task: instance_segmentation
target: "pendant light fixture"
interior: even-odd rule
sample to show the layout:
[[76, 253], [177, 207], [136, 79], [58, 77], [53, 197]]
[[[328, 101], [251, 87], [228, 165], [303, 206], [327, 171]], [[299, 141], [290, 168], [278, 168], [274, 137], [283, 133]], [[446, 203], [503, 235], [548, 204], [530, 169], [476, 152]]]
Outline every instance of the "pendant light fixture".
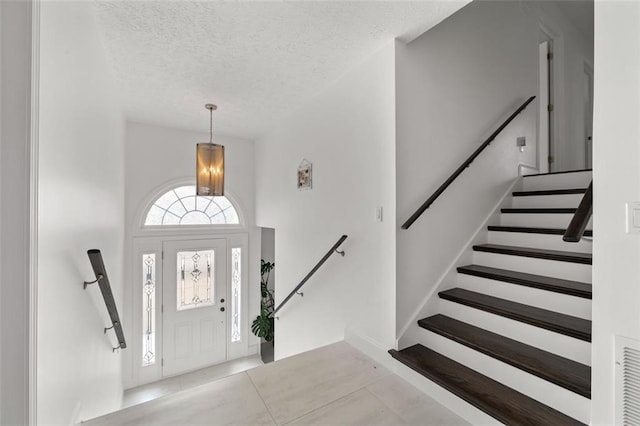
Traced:
[[217, 109], [217, 105], [207, 103], [204, 107], [210, 111], [210, 139], [209, 143], [197, 143], [196, 173], [196, 191], [198, 196], [224, 196], [224, 146], [213, 143], [212, 126], [212, 117], [213, 111]]

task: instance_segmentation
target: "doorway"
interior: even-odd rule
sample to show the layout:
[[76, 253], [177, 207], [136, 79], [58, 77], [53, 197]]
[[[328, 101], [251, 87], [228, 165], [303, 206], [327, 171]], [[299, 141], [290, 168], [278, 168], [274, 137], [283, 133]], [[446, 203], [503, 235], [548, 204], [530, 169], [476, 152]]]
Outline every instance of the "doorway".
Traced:
[[[275, 229], [263, 227], [261, 230], [261, 261], [269, 263], [275, 266]], [[264, 363], [274, 362], [274, 349], [275, 341], [268, 342], [263, 338], [261, 338], [261, 358]], [[274, 267], [261, 277], [261, 282], [266, 282], [267, 286], [266, 290], [272, 294], [275, 301], [275, 291], [276, 269]]]
[[134, 337], [130, 346], [132, 359], [131, 381], [125, 387], [130, 388], [257, 353], [257, 347], [250, 348], [248, 322], [248, 263], [249, 245], [247, 233], [211, 233], [207, 235], [182, 234], [134, 238], [133, 247], [132, 312], [131, 333]]
[[552, 69], [553, 51], [553, 39], [543, 31], [541, 31], [541, 40], [539, 44], [539, 79], [538, 102], [539, 108], [538, 119], [538, 158], [537, 162], [539, 173], [546, 173], [554, 171], [553, 140], [553, 75]]

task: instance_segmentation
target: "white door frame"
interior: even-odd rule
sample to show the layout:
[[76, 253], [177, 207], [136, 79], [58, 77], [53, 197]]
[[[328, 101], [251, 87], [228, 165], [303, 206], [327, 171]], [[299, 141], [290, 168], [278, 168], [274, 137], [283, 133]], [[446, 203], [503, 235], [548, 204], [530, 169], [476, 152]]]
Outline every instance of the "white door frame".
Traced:
[[[548, 103], [553, 106], [553, 110], [548, 115], [549, 134], [548, 139], [548, 156], [554, 160], [549, 164], [548, 158], [543, 161], [538, 157], [538, 167], [546, 165], [548, 168], [547, 172], [555, 172], [558, 162], [558, 154], [557, 143], [562, 140], [565, 125], [563, 121], [564, 113], [564, 85], [563, 81], [564, 71], [564, 65], [562, 59], [564, 56], [564, 39], [561, 32], [543, 17], [539, 17], [539, 44], [543, 41], [548, 41], [551, 50], [552, 58], [549, 64], [550, 69], [548, 82], [550, 87]], [[542, 114], [543, 106], [539, 101], [540, 109], [540, 114]]]
[[593, 127], [594, 83], [594, 70], [592, 65], [585, 61], [584, 64], [584, 77], [586, 80], [587, 88], [588, 94], [587, 92], [588, 101], [585, 110], [585, 139], [584, 143], [585, 147], [585, 168], [588, 169], [592, 168], [593, 164]]
[[[161, 316], [162, 304], [162, 271], [162, 245], [166, 241], [219, 239], [227, 239], [227, 269], [226, 288], [228, 304], [226, 302], [227, 354], [226, 361], [249, 355], [248, 292], [248, 284], [249, 232], [217, 232], [213, 231], [201, 234], [169, 232], [165, 235], [158, 234], [153, 236], [133, 238], [131, 291], [132, 333], [130, 348], [132, 353], [133, 365], [132, 369], [134, 385], [140, 385], [163, 379], [161, 362], [162, 356], [162, 349], [163, 321]], [[147, 253], [154, 253], [156, 257], [156, 292], [155, 307], [156, 311], [155, 334], [156, 358], [154, 364], [142, 367], [143, 336], [142, 321], [142, 255]], [[232, 259], [231, 251], [234, 247], [242, 249], [241, 264], [241, 280], [240, 308], [241, 335], [239, 342], [231, 342], [232, 309], [231, 266]]]
[[550, 115], [548, 108], [550, 101], [551, 82], [548, 56], [551, 51], [551, 42], [547, 40], [539, 43], [539, 54], [538, 58], [539, 66], [539, 75], [538, 104], [539, 108], [538, 115], [538, 130], [537, 167], [539, 173], [549, 173], [550, 142], [550, 128], [551, 130]]

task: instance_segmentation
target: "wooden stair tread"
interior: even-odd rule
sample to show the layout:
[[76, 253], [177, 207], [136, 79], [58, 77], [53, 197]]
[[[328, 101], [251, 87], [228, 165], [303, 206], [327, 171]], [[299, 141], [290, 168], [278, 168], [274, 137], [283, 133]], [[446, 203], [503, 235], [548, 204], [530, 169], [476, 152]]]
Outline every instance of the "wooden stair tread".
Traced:
[[575, 214], [578, 208], [559, 208], [502, 208], [500, 213], [507, 214]]
[[553, 383], [587, 398], [591, 398], [591, 371], [590, 367], [580, 363], [485, 330], [463, 322], [438, 314], [418, 321], [419, 326], [487, 355]]
[[457, 268], [458, 273], [484, 278], [550, 291], [588, 299], [592, 299], [592, 285], [587, 283], [556, 278], [496, 268], [480, 265], [471, 264]]
[[591, 169], [581, 169], [577, 170], [564, 171], [554, 172], [542, 173], [526, 175], [523, 176], [524, 178], [538, 176], [554, 175], [561, 174], [577, 173], [586, 172], [590, 172], [593, 170]]
[[573, 252], [524, 247], [499, 245], [495, 244], [482, 244], [480, 245], [474, 245], [472, 250], [477, 251], [511, 255], [551, 260], [592, 265], [592, 254], [590, 253]]
[[512, 192], [513, 197], [534, 196], [562, 195], [584, 194], [587, 189], [585, 188], [576, 188], [574, 189], [564, 189], [544, 190], [522, 191], [516, 191]]
[[514, 425], [578, 425], [583, 424], [576, 420], [523, 394], [518, 392], [425, 347], [418, 344], [399, 351], [392, 350], [388, 351], [394, 358], [481, 410], [505, 424]]
[[591, 342], [591, 321], [507, 300], [459, 288], [439, 292], [440, 298], [515, 320], [585, 341]]
[[[491, 225], [487, 227], [489, 231], [505, 232], [526, 233], [540, 234], [555, 235], [564, 235], [567, 229], [559, 228], [544, 228], [530, 227], [508, 226], [499, 226]], [[589, 237], [593, 237], [593, 230], [585, 230], [584, 236]]]

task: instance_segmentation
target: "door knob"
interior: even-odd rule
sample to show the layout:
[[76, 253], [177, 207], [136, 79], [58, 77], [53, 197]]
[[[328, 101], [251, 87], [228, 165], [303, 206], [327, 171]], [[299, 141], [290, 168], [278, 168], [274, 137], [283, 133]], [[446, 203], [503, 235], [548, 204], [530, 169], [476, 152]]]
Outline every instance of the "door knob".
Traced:
[[225, 310], [224, 306], [223, 308], [222, 306], [220, 309], [221, 312], [224, 312]]

